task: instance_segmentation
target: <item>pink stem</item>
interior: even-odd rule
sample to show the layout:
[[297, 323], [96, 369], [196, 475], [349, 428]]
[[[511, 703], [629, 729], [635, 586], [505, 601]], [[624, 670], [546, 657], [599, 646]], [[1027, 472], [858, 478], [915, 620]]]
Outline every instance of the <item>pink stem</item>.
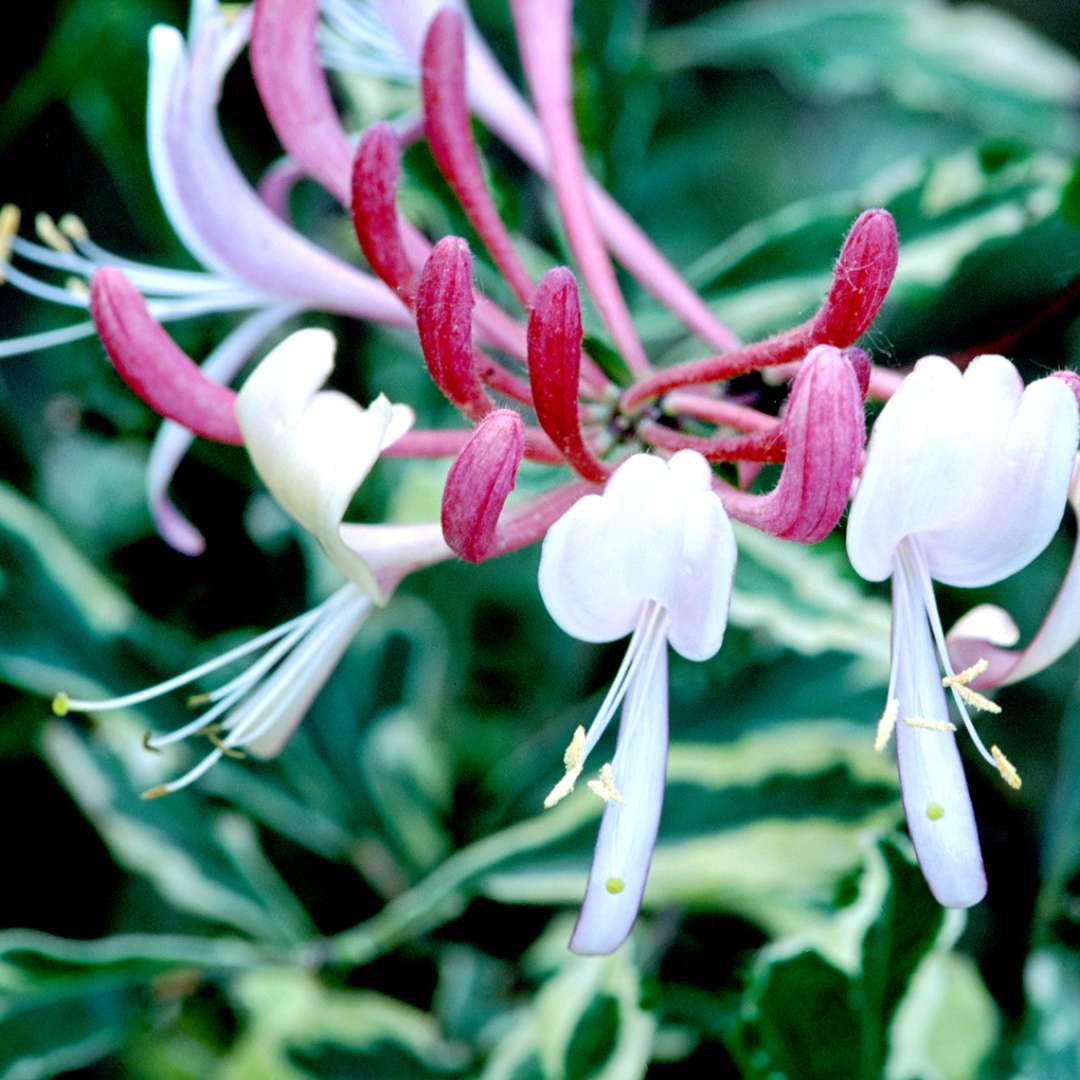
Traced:
[[667, 395], [663, 403], [665, 411], [731, 427], [746, 432], [767, 431], [776, 426], [776, 417], [761, 412], [756, 409], [726, 399], [710, 398], [684, 391], [676, 391]]
[[567, 237], [587, 288], [618, 350], [634, 375], [646, 375], [652, 368], [637, 336], [600, 233], [593, 218], [588, 202], [586, 177], [572, 111], [570, 76], [571, 21], [572, 0], [511, 0], [522, 64], [530, 87], [551, 160], [550, 177]]
[[638, 426], [638, 433], [642, 440], [652, 446], [672, 452], [683, 449], [695, 450], [711, 461], [748, 461], [764, 463], [783, 462], [786, 454], [786, 443], [780, 424], [774, 420], [774, 430], [739, 436], [697, 436], [680, 432], [653, 421], [645, 421]]
[[533, 281], [520, 259], [491, 199], [485, 183], [471, 132], [465, 82], [465, 48], [461, 18], [457, 12], [443, 7], [430, 24], [421, 53], [421, 87], [424, 110], [425, 133], [438, 168], [456, 195], [464, 211], [523, 307], [528, 308], [534, 289]]
[[552, 489], [520, 503], [506, 511], [500, 520], [488, 554], [488, 558], [509, 553], [542, 539], [551, 525], [582, 497], [602, 490], [600, 485], [578, 481]]

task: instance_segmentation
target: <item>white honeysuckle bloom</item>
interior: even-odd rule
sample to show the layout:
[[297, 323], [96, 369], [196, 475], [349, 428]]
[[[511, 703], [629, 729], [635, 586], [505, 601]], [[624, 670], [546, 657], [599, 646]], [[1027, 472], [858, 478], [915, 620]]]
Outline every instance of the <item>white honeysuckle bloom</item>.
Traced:
[[315, 536], [335, 567], [377, 603], [384, 603], [383, 593], [367, 561], [341, 537], [342, 519], [351, 500], [383, 450], [411, 428], [415, 416], [409, 406], [393, 405], [381, 394], [366, 410], [343, 393], [321, 389], [334, 367], [335, 338], [328, 330], [306, 329], [291, 334], [267, 356], [245, 382], [237, 398], [236, 413], [253, 466], [275, 499], [297, 522]]
[[726, 625], [736, 558], [734, 533], [719, 497], [711, 490], [712, 472], [704, 457], [686, 449], [667, 460], [641, 453], [626, 460], [609, 480], [602, 495], [585, 496], [551, 527], [544, 541], [539, 572], [539, 588], [550, 615], [565, 632], [585, 642], [609, 642], [633, 633], [614, 683], [587, 733], [579, 727], [565, 755], [566, 774], [544, 803], [549, 807], [571, 792], [588, 756], [622, 703], [623, 711], [614, 758], [588, 786], [606, 802], [582, 909], [570, 945], [574, 951], [586, 954], [610, 953], [625, 941], [639, 910], [659, 825], [666, 769], [668, 734], [667, 644], [689, 660], [706, 660], [720, 649]]
[[346, 526], [348, 543], [342, 539], [342, 519], [350, 501], [385, 446], [404, 434], [413, 422], [412, 410], [379, 397], [366, 411], [342, 393], [320, 389], [333, 368], [335, 340], [328, 331], [307, 328], [290, 335], [259, 364], [238, 395], [236, 413], [254, 466], [282, 507], [313, 534], [348, 582], [315, 608], [207, 662], [155, 686], [107, 700], [81, 700], [59, 693], [52, 704], [58, 716], [71, 712], [97, 713], [137, 705], [201, 680], [244, 659], [253, 658], [237, 676], [191, 702], [209, 706], [193, 720], [170, 733], [146, 736], [147, 748], [157, 750], [194, 736], [208, 736], [214, 748], [185, 774], [144, 793], [147, 799], [169, 794], [194, 782], [224, 756], [274, 757], [283, 748], [375, 605], [382, 605], [400, 578], [414, 568], [450, 556], [442, 537], [426, 526]]
[[950, 688], [959, 714], [979, 752], [1015, 788], [1021, 781], [997, 745], [987, 750], [971, 722], [968, 706], [996, 713], [998, 707], [968, 686], [984, 669], [984, 662], [958, 673], [952, 668], [935, 601], [932, 581], [967, 588], [991, 585], [1022, 569], [1046, 547], [1057, 529], [1064, 511], [1078, 438], [1077, 404], [1065, 382], [1047, 377], [1025, 388], [1012, 363], [1000, 356], [978, 356], [963, 373], [947, 359], [932, 356], [922, 359], [886, 405], [873, 428], [865, 470], [852, 506], [847, 533], [848, 554], [856, 571], [871, 582], [892, 578], [893, 612], [891, 672], [887, 704], [879, 734], [881, 746], [895, 724], [902, 797], [911, 835], [926, 882], [939, 902], [949, 907], [970, 907], [985, 896], [986, 881], [972, 807], [944, 691]]

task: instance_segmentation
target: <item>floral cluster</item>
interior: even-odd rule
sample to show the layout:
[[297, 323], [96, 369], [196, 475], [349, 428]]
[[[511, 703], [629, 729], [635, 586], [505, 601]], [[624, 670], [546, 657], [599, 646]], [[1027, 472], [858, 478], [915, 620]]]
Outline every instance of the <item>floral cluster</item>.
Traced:
[[[204, 735], [211, 749], [187, 774], [144, 793], [160, 797], [192, 783], [225, 754], [279, 754], [364, 620], [415, 570], [455, 557], [475, 563], [542, 541], [538, 590], [558, 627], [584, 642], [630, 639], [621, 667], [590, 728], [574, 730], [547, 807], [570, 795], [611, 720], [622, 709], [615, 754], [585, 784], [606, 805], [572, 949], [608, 953], [626, 940], [641, 903], [661, 816], [668, 738], [667, 646], [693, 662], [715, 656], [723, 641], [737, 557], [734, 523], [807, 545], [833, 533], [850, 505], [846, 543], [853, 568], [868, 581], [892, 580], [892, 674], [876, 743], [883, 750], [894, 735], [908, 827], [928, 886], [944, 906], [969, 907], [987, 890], [977, 832], [955, 735], [958, 717], [981, 755], [1015, 788], [1021, 780], [1002, 749], [978, 736], [971, 714], [1001, 710], [984, 692], [1041, 671], [1080, 638], [1080, 572], [1074, 562], [1042, 627], [1024, 650], [1006, 611], [978, 606], [946, 634], [936, 608], [933, 581], [967, 589], [997, 583], [1033, 561], [1057, 531], [1068, 500], [1076, 509], [1079, 377], [1063, 371], [1027, 386], [1003, 356], [981, 356], [962, 367], [931, 355], [905, 373], [878, 367], [858, 345], [885, 300], [900, 257], [895, 225], [886, 210], [868, 208], [851, 224], [820, 307], [802, 323], [761, 341], [740, 343], [614, 201], [587, 176], [575, 127], [571, 91], [571, 0], [510, 0], [531, 107], [498, 66], [461, 5], [416, 1], [258, 0], [242, 11], [195, 0], [189, 34], [161, 26], [151, 33], [148, 141], [155, 184], [172, 226], [203, 271], [180, 271], [132, 262], [96, 245], [79, 219], [38, 217], [39, 243], [20, 237], [17, 211], [0, 215], [6, 281], [34, 297], [90, 310], [87, 323], [3, 344], [3, 353], [27, 352], [96, 332], [120, 377], [165, 420], [151, 453], [146, 492], [163, 540], [190, 556], [203, 550], [203, 536], [168, 499], [169, 482], [194, 437], [242, 446], [277, 503], [315, 538], [347, 583], [317, 607], [210, 662], [155, 687], [103, 702], [56, 696], [55, 711], [103, 711], [160, 696], [246, 658], [243, 671], [201, 698], [206, 710], [178, 731], [147, 736], [150, 749]], [[419, 429], [412, 408], [381, 395], [365, 407], [324, 385], [334, 365], [334, 336], [310, 327], [290, 334], [259, 362], [237, 393], [228, 385], [284, 326], [311, 310], [414, 329], [431, 379], [467, 423], [455, 428]], [[535, 279], [496, 210], [471, 130], [473, 115], [549, 184], [576, 270], [558, 266]], [[397, 191], [402, 150], [422, 138], [518, 307], [510, 312], [476, 292], [469, 244], [459, 237], [427, 238], [399, 210]], [[421, 115], [347, 136], [336, 113], [325, 71], [348, 53], [348, 31], [420, 89]], [[346, 523], [350, 500], [381, 457], [450, 459], [439, 521], [408, 525]], [[223, 77], [246, 46], [263, 106], [287, 155], [253, 188], [233, 162], [216, 120]], [[656, 369], [638, 335], [616, 277], [616, 262], [674, 314], [701, 344], [702, 358]], [[367, 271], [311, 242], [290, 224], [289, 189], [302, 176], [320, 182], [350, 216]], [[237, 326], [198, 367], [174, 342], [162, 324], [213, 312], [241, 312]], [[759, 408], [729, 384], [767, 369], [789, 389], [778, 413]], [[625, 371], [617, 374], [583, 339], [582, 292], [596, 313]], [[552, 472], [552, 485], [532, 497], [511, 497], [523, 459]], [[867, 446], [864, 400], [885, 401]], [[53, 286], [39, 271], [68, 273], [76, 287]], [[760, 474], [771, 464], [777, 479], [763, 492]]]

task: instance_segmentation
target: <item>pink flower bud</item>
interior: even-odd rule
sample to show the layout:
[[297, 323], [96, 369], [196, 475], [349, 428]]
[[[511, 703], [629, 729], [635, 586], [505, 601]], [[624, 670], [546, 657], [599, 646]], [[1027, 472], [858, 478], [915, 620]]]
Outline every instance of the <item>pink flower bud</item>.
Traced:
[[894, 220], [889, 212], [882, 209], [872, 209], [864, 212], [856, 219], [844, 243], [833, 271], [834, 281], [829, 293], [813, 321], [812, 335], [815, 341], [842, 346], [850, 345], [868, 328], [876, 315], [890, 287], [898, 263], [898, 239]]
[[136, 395], [160, 415], [178, 423], [200, 437], [229, 444], [240, 444], [244, 441], [235, 416], [236, 393], [210, 380], [152, 317], [141, 295], [119, 269], [103, 266], [91, 278], [91, 314], [102, 343], [116, 370]]
[[417, 291], [416, 308], [417, 323], [422, 349], [432, 378], [449, 400], [471, 418], [479, 419], [492, 410], [493, 404], [483, 388], [475, 366], [472, 343], [472, 313], [474, 302], [471, 269], [471, 256], [466, 241], [452, 236], [443, 239], [435, 246], [422, 271]]
[[466, 86], [466, 53], [461, 14], [444, 7], [434, 17], [425, 36], [421, 57], [421, 90], [423, 102], [425, 134], [438, 168], [453, 190], [467, 216], [519, 300], [527, 306], [533, 291], [532, 280], [516, 252], [487, 189], [471, 132]]
[[497, 524], [507, 498], [515, 483], [517, 470], [524, 452], [524, 425], [517, 413], [509, 409], [499, 409], [490, 413], [482, 420], [458, 455], [448, 473], [443, 495], [441, 519], [444, 538], [451, 549], [467, 562], [479, 562], [492, 553]]
[[548, 271], [537, 288], [528, 320], [528, 365], [534, 405], [540, 424], [573, 467], [587, 480], [602, 482], [609, 473], [586, 446], [580, 429], [578, 396], [581, 364], [582, 328], [579, 297], [575, 279], [568, 269], [560, 267]]
[[733, 517], [779, 537], [809, 544], [819, 542], [836, 526], [848, 501], [865, 442], [865, 420], [860, 379], [848, 357], [834, 346], [818, 346], [810, 352], [792, 385], [782, 426], [787, 449], [784, 467], [775, 489], [765, 496], [730, 490], [723, 491], [725, 507]]
[[396, 202], [397, 186], [400, 169], [400, 155], [398, 139], [390, 125], [378, 123], [371, 126], [361, 138], [352, 168], [352, 219], [358, 241], [371, 269], [411, 307], [414, 300], [415, 276], [405, 251], [400, 232]]
[[1080, 375], [1073, 371], [1069, 370], [1061, 370], [1053, 373], [1050, 377], [1058, 379], [1066, 383], [1074, 395], [1080, 407]]

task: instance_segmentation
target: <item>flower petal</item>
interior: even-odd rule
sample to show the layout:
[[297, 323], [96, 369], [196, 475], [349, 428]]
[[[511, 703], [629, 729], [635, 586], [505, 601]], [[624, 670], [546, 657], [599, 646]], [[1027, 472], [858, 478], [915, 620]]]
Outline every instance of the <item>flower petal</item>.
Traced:
[[719, 649], [725, 628], [736, 555], [733, 533], [719, 498], [710, 491], [711, 469], [696, 451], [680, 451], [668, 461], [641, 453], [626, 460], [609, 481], [602, 496], [585, 496], [551, 527], [544, 542], [539, 573], [540, 592], [553, 619], [566, 632], [582, 641], [611, 641], [632, 632], [643, 602], [651, 599], [665, 608], [671, 621], [670, 640], [676, 650], [691, 659], [706, 659]]
[[342, 541], [339, 531], [345, 511], [382, 449], [412, 426], [412, 411], [381, 396], [366, 410], [342, 393], [320, 390], [333, 368], [334, 337], [326, 330], [308, 329], [296, 332], [274, 349], [250, 376], [238, 396], [236, 413], [251, 460], [263, 481], [282, 507], [317, 538], [336, 568], [380, 604], [385, 600], [367, 563]]
[[409, 314], [382, 283], [331, 256], [290, 228], [263, 202], [238, 169], [228, 151], [217, 122], [216, 109], [224, 75], [247, 38], [248, 18], [245, 12], [230, 23], [220, 17], [202, 20], [188, 55], [181, 35], [173, 27], [155, 26], [150, 35], [151, 66], [148, 117], [148, 141], [154, 182], [170, 221], [185, 245], [199, 261], [230, 279], [246, 283], [267, 296], [301, 301], [313, 307], [404, 326], [411, 325]]
[[666, 647], [661, 638], [654, 661], [627, 690], [616, 750], [612, 765], [615, 787], [626, 801], [606, 803], [581, 911], [570, 941], [571, 951], [587, 955], [609, 954], [619, 947], [628, 936], [639, 911], [658, 832], [665, 784], [668, 741], [668, 688]]
[[954, 733], [909, 726], [903, 719], [914, 717], [933, 722], [948, 722], [948, 707], [920, 588], [900, 570], [893, 578], [893, 685], [901, 719], [896, 728], [897, 756], [903, 802], [909, 830], [922, 871], [935, 898], [946, 907], [968, 907], [980, 901], [986, 893], [986, 880], [973, 810]]
[[[167, 496], [168, 489], [176, 470], [195, 437], [190, 430], [167, 419], [159, 428], [151, 446], [146, 475], [146, 491], [151, 514], [160, 534], [177, 551], [192, 556], [201, 554], [206, 546], [201, 534], [176, 508]], [[297, 310], [291, 306], [277, 306], [250, 316], [226, 336], [204, 361], [200, 369], [203, 376], [218, 384], [228, 383], [248, 359], [261, 340]]]
[[1077, 446], [1078, 424], [1076, 403], [1068, 386], [1059, 379], [1042, 379], [1024, 390], [1014, 367], [1001, 356], [977, 357], [963, 375], [943, 357], [924, 357], [886, 405], [875, 424], [863, 476], [853, 504], [848, 529], [848, 552], [855, 570], [870, 580], [881, 580], [891, 573], [894, 549], [906, 535], [917, 535], [932, 578], [968, 588], [1000, 580], [1026, 565], [1048, 543], [1060, 521]]

